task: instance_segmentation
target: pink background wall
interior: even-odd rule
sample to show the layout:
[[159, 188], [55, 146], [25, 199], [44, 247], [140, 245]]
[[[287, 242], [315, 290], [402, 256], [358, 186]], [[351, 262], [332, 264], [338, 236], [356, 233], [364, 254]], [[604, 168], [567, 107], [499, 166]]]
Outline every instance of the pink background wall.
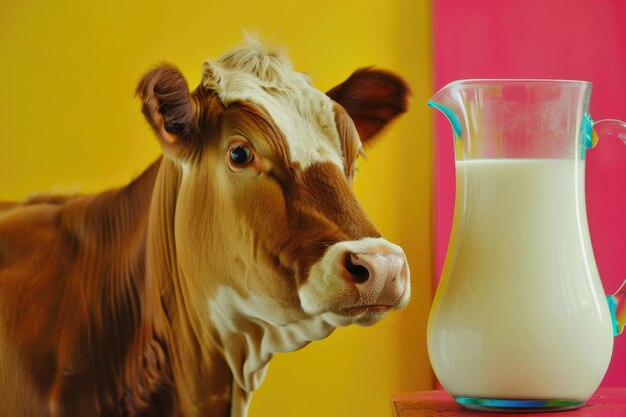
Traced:
[[[450, 81], [466, 78], [549, 78], [593, 81], [591, 112], [593, 119], [616, 118], [626, 121], [626, 1], [618, 0], [434, 0], [434, 44], [435, 92]], [[598, 147], [588, 153], [586, 183], [588, 216], [596, 260], [607, 291], [614, 291], [626, 276], [626, 147], [614, 137], [601, 138]], [[436, 115], [436, 196], [435, 200], [436, 280], [441, 272], [451, 226], [454, 201], [454, 169], [451, 128], [443, 116]], [[626, 385], [626, 334], [617, 338], [612, 361], [603, 386]]]

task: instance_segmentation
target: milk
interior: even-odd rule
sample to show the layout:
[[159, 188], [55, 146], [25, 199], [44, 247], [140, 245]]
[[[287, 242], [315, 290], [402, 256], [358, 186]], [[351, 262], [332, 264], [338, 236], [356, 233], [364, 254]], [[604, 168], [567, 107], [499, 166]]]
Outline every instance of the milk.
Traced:
[[451, 241], [440, 285], [434, 301], [428, 326], [428, 348], [433, 367], [442, 384], [453, 396], [501, 399], [558, 399], [584, 401], [595, 391], [605, 373], [611, 356], [613, 339], [610, 315], [593, 256], [587, 225], [584, 197], [584, 160], [490, 160], [462, 161], [456, 162], [457, 186], [456, 211]]

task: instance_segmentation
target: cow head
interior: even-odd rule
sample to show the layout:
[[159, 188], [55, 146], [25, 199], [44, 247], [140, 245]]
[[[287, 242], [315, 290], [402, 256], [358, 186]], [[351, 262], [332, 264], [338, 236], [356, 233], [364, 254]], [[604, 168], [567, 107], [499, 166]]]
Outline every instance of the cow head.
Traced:
[[292, 350], [327, 335], [333, 327], [351, 324], [372, 325], [391, 309], [405, 307], [409, 298], [409, 268], [402, 248], [382, 238], [357, 201], [351, 187], [362, 146], [405, 110], [409, 87], [398, 77], [388, 72], [369, 68], [358, 70], [345, 81], [325, 94], [313, 88], [307, 75], [294, 71], [282, 53], [265, 49], [252, 40], [247, 46], [234, 50], [214, 62], [205, 63], [202, 82], [191, 94], [181, 73], [172, 66], [162, 66], [148, 73], [137, 88], [145, 114], [161, 143], [167, 158], [180, 169], [180, 184], [176, 203], [175, 234], [178, 268], [184, 279], [181, 297], [191, 310], [204, 312], [223, 335], [245, 331], [250, 322], [262, 327], [289, 329], [293, 333], [275, 338], [273, 351]]

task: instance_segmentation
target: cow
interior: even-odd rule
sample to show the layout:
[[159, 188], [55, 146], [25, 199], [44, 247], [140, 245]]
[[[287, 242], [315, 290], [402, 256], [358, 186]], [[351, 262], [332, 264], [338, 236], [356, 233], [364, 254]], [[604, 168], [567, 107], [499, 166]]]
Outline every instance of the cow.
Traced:
[[265, 47], [258, 40], [251, 39], [216, 60], [204, 64], [201, 83], [192, 93], [180, 71], [167, 63], [150, 70], [140, 81], [136, 91], [143, 112], [164, 153], [130, 184], [95, 195], [35, 195], [21, 202], [0, 202], [0, 417], [142, 416], [246, 416], [251, 396], [261, 383], [274, 353], [293, 351], [329, 335], [337, 327], [353, 324], [368, 326], [380, 320], [389, 310], [404, 308], [410, 297], [410, 271], [402, 248], [384, 239], [359, 204], [351, 188], [361, 148], [406, 110], [410, 89], [398, 75], [370, 67], [357, 70], [347, 80], [325, 93], [314, 88], [308, 76], [294, 70], [284, 51]]

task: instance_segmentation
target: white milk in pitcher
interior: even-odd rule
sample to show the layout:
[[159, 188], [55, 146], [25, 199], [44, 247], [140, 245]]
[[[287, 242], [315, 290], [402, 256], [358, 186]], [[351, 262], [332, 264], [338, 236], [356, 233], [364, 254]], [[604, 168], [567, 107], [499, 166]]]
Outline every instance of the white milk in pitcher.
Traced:
[[457, 194], [453, 233], [440, 286], [436, 295], [428, 326], [428, 349], [435, 372], [446, 389], [454, 396], [502, 399], [542, 399], [587, 400], [598, 386], [606, 371], [612, 350], [613, 339], [610, 314], [594, 260], [588, 232], [584, 198], [584, 161], [501, 159], [456, 162]]

